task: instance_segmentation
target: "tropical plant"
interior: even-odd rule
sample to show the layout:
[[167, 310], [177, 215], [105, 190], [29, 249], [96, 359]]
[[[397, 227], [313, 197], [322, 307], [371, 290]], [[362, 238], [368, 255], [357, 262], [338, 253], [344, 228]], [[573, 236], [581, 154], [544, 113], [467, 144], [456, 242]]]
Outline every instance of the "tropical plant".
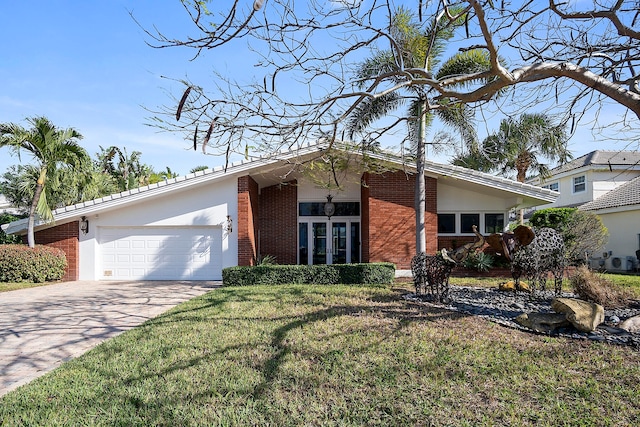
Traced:
[[[14, 235], [8, 235], [0, 228], [0, 244], [22, 243], [20, 236]], [[21, 219], [23, 217], [10, 214], [5, 212], [6, 213], [0, 213], [0, 225], [5, 224]]]
[[549, 166], [542, 161], [547, 160], [560, 165], [572, 160], [572, 156], [567, 146], [568, 136], [563, 125], [556, 124], [548, 115], [540, 113], [526, 113], [517, 118], [508, 118], [501, 121], [498, 131], [485, 139], [480, 146], [458, 156], [453, 160], [453, 164], [474, 168], [485, 171], [495, 171], [507, 176], [515, 171], [517, 181], [526, 182], [527, 174], [533, 171], [543, 179], [549, 177]]
[[[369, 85], [389, 74], [393, 75], [392, 80], [400, 87], [404, 85], [404, 91], [394, 90], [375, 97], [368, 97], [361, 101], [351, 113], [347, 128], [351, 140], [358, 133], [364, 133], [375, 122], [406, 106], [408, 110], [402, 119], [408, 123], [408, 131], [406, 139], [412, 146], [417, 168], [415, 208], [416, 212], [416, 249], [418, 253], [425, 251], [426, 243], [424, 218], [425, 214], [425, 191], [424, 168], [426, 137], [427, 130], [435, 116], [460, 133], [468, 146], [475, 146], [477, 138], [472, 122], [473, 113], [465, 104], [447, 102], [441, 99], [436, 103], [432, 102], [433, 98], [430, 87], [425, 85], [405, 85], [413, 79], [412, 71], [421, 70], [434, 74], [439, 78], [451, 74], [472, 70], [479, 72], [490, 68], [489, 57], [477, 49], [457, 53], [440, 66], [440, 58], [446, 47], [446, 43], [454, 34], [455, 29], [465, 24], [465, 15], [460, 11], [459, 19], [452, 22], [434, 21], [426, 25], [418, 21], [409, 10], [401, 7], [396, 12], [388, 29], [391, 39], [396, 41], [389, 49], [378, 52], [363, 62], [357, 70], [357, 81], [363, 90]], [[406, 69], [406, 73], [398, 72]]]
[[569, 262], [576, 264], [582, 264], [587, 262], [588, 258], [602, 248], [606, 243], [609, 237], [607, 229], [599, 216], [592, 212], [581, 211], [576, 208], [547, 208], [534, 212], [529, 221], [531, 225], [538, 227], [548, 227], [553, 228], [562, 234], [565, 244], [566, 257]]
[[96, 165], [101, 172], [109, 174], [115, 181], [119, 191], [125, 191], [149, 184], [151, 175], [153, 173], [152, 168], [141, 162], [141, 157], [142, 153], [138, 151], [134, 151], [129, 155], [125, 147], [122, 151], [118, 146], [111, 146], [107, 148], [100, 146], [101, 152], [97, 153]]
[[26, 120], [32, 126], [29, 130], [15, 123], [0, 124], [0, 147], [9, 146], [18, 157], [25, 151], [32, 156], [36, 164], [27, 166], [27, 175], [33, 177], [33, 181], [27, 180], [24, 184], [33, 187], [33, 196], [29, 207], [28, 222], [28, 243], [31, 248], [35, 246], [34, 230], [36, 215], [43, 221], [53, 221], [52, 208], [47, 198], [46, 187], [52, 182], [54, 183], [67, 174], [75, 175], [78, 186], [85, 186], [91, 179], [90, 173], [91, 163], [89, 154], [77, 143], [83, 136], [73, 128], [59, 129], [48, 119], [44, 117], [34, 117]]

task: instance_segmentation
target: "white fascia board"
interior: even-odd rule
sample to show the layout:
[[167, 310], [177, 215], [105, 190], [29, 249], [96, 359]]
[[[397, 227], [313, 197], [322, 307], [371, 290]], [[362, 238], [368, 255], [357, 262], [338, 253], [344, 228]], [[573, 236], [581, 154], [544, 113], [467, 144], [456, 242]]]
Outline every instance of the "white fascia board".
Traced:
[[[545, 202], [555, 202], [560, 194], [559, 192], [520, 182], [457, 166], [437, 163], [429, 161], [425, 161], [425, 173], [449, 177], [463, 181], [473, 183], [492, 188], [497, 189], [532, 198]], [[403, 164], [397, 159], [379, 155], [374, 155], [379, 159]], [[415, 172], [416, 169], [415, 164], [404, 164]]]

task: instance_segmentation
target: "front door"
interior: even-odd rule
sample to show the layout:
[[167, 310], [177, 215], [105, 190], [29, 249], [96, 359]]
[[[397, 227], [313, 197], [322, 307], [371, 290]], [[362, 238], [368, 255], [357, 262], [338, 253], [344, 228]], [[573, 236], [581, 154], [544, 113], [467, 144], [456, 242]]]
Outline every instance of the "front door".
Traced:
[[333, 264], [356, 263], [360, 262], [360, 226], [359, 221], [345, 220], [320, 220], [315, 219], [299, 223], [299, 264]]

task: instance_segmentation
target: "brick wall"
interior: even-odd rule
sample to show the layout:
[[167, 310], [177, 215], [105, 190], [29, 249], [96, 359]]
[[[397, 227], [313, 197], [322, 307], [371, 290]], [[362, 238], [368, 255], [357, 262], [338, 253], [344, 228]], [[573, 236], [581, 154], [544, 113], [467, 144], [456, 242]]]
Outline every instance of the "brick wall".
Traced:
[[297, 189], [296, 180], [287, 183], [261, 188], [260, 201], [259, 227], [260, 233], [260, 245], [259, 250], [261, 255], [270, 255], [276, 258], [277, 264], [297, 264]]
[[[415, 210], [414, 205], [415, 175], [408, 175], [400, 171], [381, 174], [365, 174], [364, 180], [368, 184], [362, 191], [362, 249], [364, 262], [394, 262], [398, 269], [409, 269], [411, 259], [415, 254]], [[428, 253], [432, 254], [436, 252], [438, 247], [437, 226], [437, 179], [426, 177], [426, 200], [425, 229], [427, 244], [426, 249]]]
[[79, 223], [76, 221], [67, 223], [58, 225], [35, 233], [35, 240], [36, 244], [45, 245], [57, 248], [61, 250], [65, 253], [67, 260], [67, 269], [62, 281], [71, 281], [78, 280], [79, 274], [79, 239]]
[[257, 255], [257, 243], [256, 239], [258, 222], [259, 202], [258, 185], [249, 175], [238, 178], [238, 218], [236, 227], [238, 235], [238, 265], [254, 265]]
[[426, 197], [425, 222], [426, 246], [425, 250], [427, 254], [435, 254], [438, 249], [437, 218], [437, 179], [430, 177], [425, 177]]

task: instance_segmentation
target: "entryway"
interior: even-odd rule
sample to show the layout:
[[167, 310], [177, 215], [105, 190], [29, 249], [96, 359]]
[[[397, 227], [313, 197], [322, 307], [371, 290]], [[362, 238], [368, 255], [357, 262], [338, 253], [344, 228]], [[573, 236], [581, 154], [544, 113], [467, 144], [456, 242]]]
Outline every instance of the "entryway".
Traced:
[[360, 262], [360, 219], [346, 218], [327, 219], [323, 220], [318, 218], [308, 219], [299, 218], [299, 264], [335, 264], [356, 263]]

